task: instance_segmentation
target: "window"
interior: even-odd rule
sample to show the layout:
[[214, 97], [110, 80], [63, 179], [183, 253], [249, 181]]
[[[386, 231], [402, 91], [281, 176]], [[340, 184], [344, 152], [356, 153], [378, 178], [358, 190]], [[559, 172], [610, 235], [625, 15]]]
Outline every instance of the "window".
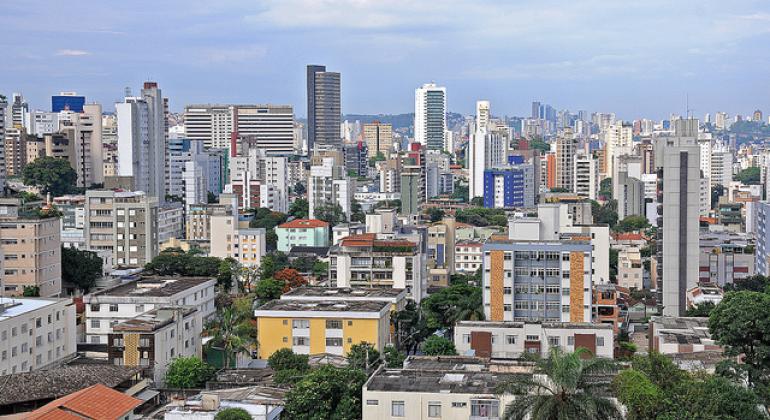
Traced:
[[516, 344], [516, 340], [517, 336], [515, 335], [506, 335], [506, 343], [509, 344]]
[[509, 295], [512, 294], [512, 288], [510, 287], [504, 287], [503, 290], [505, 295]]
[[116, 304], [110, 304], [109, 309], [110, 312], [118, 312], [118, 305]]
[[326, 329], [342, 329], [342, 321], [340, 320], [326, 320]]
[[91, 336], [90, 342], [93, 344], [99, 344], [100, 342], [100, 337], [98, 336]]
[[452, 407], [455, 408], [462, 408], [467, 406], [467, 403], [465, 402], [452, 402]]
[[326, 338], [326, 346], [329, 347], [342, 347], [343, 343], [343, 339], [341, 338]]
[[486, 418], [495, 418], [499, 417], [499, 401], [495, 400], [471, 400], [471, 417]]
[[467, 344], [468, 343], [470, 343], [470, 334], [463, 334], [463, 342]]
[[556, 336], [548, 336], [548, 342], [549, 346], [557, 347], [560, 346], [560, 337]]
[[135, 312], [140, 313], [144, 312], [145, 311], [144, 306], [144, 304], [137, 304], [135, 307]]
[[307, 337], [293, 337], [293, 345], [296, 346], [309, 346], [309, 338]]
[[428, 417], [431, 418], [440, 418], [441, 416], [441, 402], [429, 402], [428, 405]]
[[568, 336], [567, 339], [567, 345], [570, 346], [574, 346], [574, 336]]
[[353, 324], [353, 321], [349, 320], [348, 322], [347, 320], [347, 325], [350, 326], [354, 325]]
[[378, 405], [378, 400], [367, 400], [366, 403], [368, 405]]
[[405, 415], [405, 405], [404, 401], [392, 401], [392, 405], [391, 414], [392, 417], [404, 417]]
[[91, 328], [100, 328], [100, 321], [96, 319], [92, 319], [91, 322]]
[[537, 335], [527, 335], [526, 337], [526, 341], [539, 341], [539, 336]]
[[596, 337], [596, 346], [598, 347], [602, 347], [605, 345], [604, 342], [604, 337]]
[[307, 329], [310, 327], [309, 322], [309, 320], [292, 320], [292, 328], [295, 329]]

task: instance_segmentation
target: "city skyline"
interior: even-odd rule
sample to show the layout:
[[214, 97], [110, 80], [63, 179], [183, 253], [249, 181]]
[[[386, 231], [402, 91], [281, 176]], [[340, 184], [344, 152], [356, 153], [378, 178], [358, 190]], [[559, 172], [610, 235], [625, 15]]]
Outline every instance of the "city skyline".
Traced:
[[[148, 79], [161, 83], [174, 113], [193, 103], [268, 103], [293, 104], [297, 117], [305, 118], [305, 65], [320, 62], [341, 73], [343, 113], [392, 114], [412, 112], [414, 88], [431, 81], [447, 88], [447, 110], [472, 115], [476, 100], [490, 100], [499, 115], [526, 116], [533, 99], [572, 111], [614, 112], [623, 119], [665, 118], [671, 113], [686, 114], [687, 100], [695, 116], [722, 111], [735, 115], [768, 108], [768, 52], [761, 47], [770, 38], [770, 7], [758, 1], [742, 1], [727, 10], [721, 2], [699, 2], [697, 7], [656, 1], [639, 4], [607, 4], [603, 2], [500, 4], [475, 5], [469, 2], [415, 3], [341, 1], [317, 2], [299, 1], [211, 4], [200, 2], [65, 5], [43, 1], [37, 6], [6, 4], [2, 20], [8, 64], [0, 71], [0, 93], [22, 92], [34, 108], [47, 109], [51, 96], [61, 91], [76, 91], [101, 104], [108, 113], [123, 96], [125, 86], [137, 86]], [[68, 28], [61, 23], [78, 21], [78, 28]]]

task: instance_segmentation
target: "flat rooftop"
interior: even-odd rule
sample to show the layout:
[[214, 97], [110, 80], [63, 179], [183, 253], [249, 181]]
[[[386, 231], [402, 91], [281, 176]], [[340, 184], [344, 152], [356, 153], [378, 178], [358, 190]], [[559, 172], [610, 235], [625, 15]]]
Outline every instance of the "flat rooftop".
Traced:
[[157, 276], [151, 277], [143, 277], [137, 280], [124, 283], [115, 287], [97, 292], [90, 295], [93, 299], [103, 296], [129, 297], [133, 296], [154, 297], [168, 297], [173, 296], [188, 289], [198, 286], [209, 281], [216, 281], [212, 278], [206, 277], [192, 277], [170, 276], [165, 277]]
[[535, 321], [529, 322], [503, 321], [459, 321], [457, 324], [458, 327], [475, 327], [498, 328], [524, 328], [525, 325], [540, 325], [545, 329], [590, 329], [613, 330], [613, 324], [589, 323], [555, 322], [539, 322]]
[[274, 300], [257, 308], [255, 312], [276, 311], [309, 312], [379, 312], [386, 308], [390, 308], [390, 303], [383, 301], [352, 301], [338, 300], [316, 301], [311, 302], [292, 300]]
[[48, 306], [53, 305], [62, 301], [66, 301], [67, 299], [28, 298], [27, 298], [0, 298], [0, 321], [12, 318]]
[[172, 323], [176, 320], [174, 317], [177, 313], [181, 314], [182, 318], [186, 317], [197, 311], [194, 307], [184, 306], [166, 306], [157, 308], [120, 323], [113, 326], [113, 331], [142, 331], [149, 332], [154, 331]]
[[349, 300], [366, 299], [395, 300], [401, 296], [405, 296], [405, 289], [385, 288], [387, 287], [377, 288], [342, 288], [320, 287], [299, 287], [281, 296], [281, 300], [300, 299], [306, 298], [315, 299], [342, 299]]

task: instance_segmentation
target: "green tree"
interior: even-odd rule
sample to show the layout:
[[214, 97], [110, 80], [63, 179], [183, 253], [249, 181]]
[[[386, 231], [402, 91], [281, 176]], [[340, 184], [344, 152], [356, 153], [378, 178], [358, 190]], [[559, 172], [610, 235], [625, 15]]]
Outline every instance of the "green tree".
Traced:
[[279, 299], [283, 292], [284, 283], [272, 278], [266, 278], [258, 281], [255, 287], [255, 293], [258, 299], [259, 297], [261, 304], [272, 300]]
[[427, 316], [423, 313], [426, 312], [412, 300], [408, 300], [404, 308], [396, 313], [392, 320], [394, 331], [396, 338], [396, 348], [407, 353], [415, 353], [420, 343], [436, 330], [427, 326]]
[[469, 186], [458, 181], [456, 181], [451, 196], [452, 199], [458, 199], [465, 203], [469, 202]]
[[289, 266], [288, 256], [284, 253], [279, 251], [274, 251], [262, 257], [259, 272], [259, 278], [264, 279], [273, 277], [275, 273]]
[[719, 198], [724, 195], [725, 187], [720, 184], [716, 184], [711, 190], [711, 209], [715, 209], [719, 201]]
[[542, 140], [542, 138], [538, 137], [533, 137], [533, 138], [529, 140], [529, 148], [534, 150], [538, 150], [543, 152], [547, 152], [550, 151], [550, 145]]
[[608, 200], [602, 205], [595, 201], [591, 201], [592, 207], [592, 212], [595, 224], [606, 224], [612, 229], [618, 221], [617, 204], [617, 200], [611, 199]]
[[77, 181], [77, 173], [70, 165], [67, 159], [48, 157], [43, 157], [35, 160], [25, 166], [22, 172], [22, 180], [25, 185], [38, 186], [44, 194], [49, 193], [54, 197], [66, 194], [72, 191]]
[[287, 393], [284, 409], [288, 418], [305, 419], [324, 419], [349, 420], [360, 419], [362, 410], [361, 397], [361, 390], [367, 378], [363, 370], [347, 368], [337, 368], [330, 365], [324, 365], [318, 369], [311, 371]]
[[360, 203], [357, 200], [353, 199], [351, 201], [351, 221], [357, 222], [364, 223], [366, 219], [366, 214], [362, 210]]
[[61, 246], [61, 263], [62, 279], [64, 282], [76, 285], [79, 289], [85, 293], [89, 291], [95, 286], [96, 282], [101, 276], [103, 272], [103, 260], [94, 252]]
[[280, 384], [293, 384], [300, 380], [310, 369], [308, 361], [309, 359], [307, 355], [295, 354], [291, 349], [283, 348], [273, 353], [268, 359], [268, 366], [275, 371], [274, 380]]
[[627, 217], [619, 222], [615, 226], [615, 230], [619, 232], [630, 232], [643, 230], [650, 226], [649, 222], [645, 216], [632, 215]]
[[619, 257], [619, 250], [615, 248], [610, 248], [609, 269], [610, 267], [610, 280], [615, 282], [617, 275], [618, 271]]
[[236, 260], [230, 257], [220, 261], [217, 271], [217, 284], [225, 290], [228, 291], [230, 290], [233, 284], [233, 273], [238, 264]]
[[331, 228], [332, 227], [338, 224], [346, 222], [346, 217], [341, 206], [337, 203], [329, 205], [323, 205], [315, 208], [315, 213], [316, 219], [324, 221], [330, 224]]
[[770, 324], [770, 295], [763, 293], [747, 291], [728, 292], [720, 303], [712, 310], [709, 317], [709, 328], [713, 339], [717, 340], [724, 348], [726, 356], [741, 357], [745, 367], [745, 380], [751, 388], [766, 388], [770, 382]]
[[652, 383], [644, 373], [633, 369], [629, 369], [621, 372], [614, 378], [612, 385], [614, 393], [620, 402], [624, 404], [628, 409], [627, 420], [637, 420], [652, 419], [656, 418], [662, 407], [664, 397], [662, 392], [659, 387]]
[[431, 207], [427, 209], [426, 213], [431, 222], [437, 222], [443, 219], [445, 214], [445, 213], [442, 209], [434, 207]]
[[650, 381], [658, 387], [665, 391], [671, 390], [674, 386], [685, 378], [685, 373], [681, 370], [667, 357], [657, 352], [652, 351], [645, 355], [637, 355], [633, 357], [632, 362], [633, 369], [644, 373]]
[[40, 290], [39, 286], [24, 286], [23, 289], [23, 296], [26, 297], [40, 297]]
[[253, 302], [251, 298], [245, 297], [234, 301], [233, 306], [225, 308], [221, 313], [208, 324], [207, 331], [214, 336], [206, 345], [210, 348], [220, 348], [223, 350], [224, 366], [231, 366], [231, 363], [237, 355], [257, 348], [257, 343], [255, 333], [256, 327], [252, 321], [251, 313], [253, 306]]
[[218, 202], [218, 198], [213, 192], [209, 191], [207, 193], [207, 203], [210, 204], [214, 204]]
[[352, 345], [347, 356], [349, 367], [363, 370], [370, 373], [379, 363], [380, 356], [379, 352], [372, 344], [365, 342], [360, 342], [362, 343]]
[[725, 291], [747, 291], [762, 292], [767, 291], [770, 284], [770, 278], [762, 275], [756, 275], [741, 279], [735, 279], [732, 284], [729, 283], [725, 285]]
[[297, 195], [301, 196], [305, 194], [307, 191], [305, 185], [301, 182], [299, 182], [294, 185], [293, 192]]
[[384, 347], [383, 356], [385, 361], [386, 367], [391, 368], [403, 368], [403, 363], [406, 359], [406, 355], [398, 350], [397, 348], [391, 345], [388, 345]]
[[505, 408], [503, 419], [522, 419], [527, 418], [531, 420], [571, 419], [623, 419], [622, 415], [615, 403], [601, 392], [608, 385], [599, 380], [603, 376], [614, 371], [615, 367], [611, 360], [597, 358], [583, 359], [591, 352], [581, 348], [572, 353], [564, 353], [557, 347], [552, 347], [548, 358], [537, 360], [536, 365], [536, 372], [547, 376], [549, 380], [543, 380], [533, 375], [523, 375], [502, 386], [500, 391], [511, 393], [518, 397]]
[[453, 342], [443, 337], [432, 335], [422, 343], [422, 350], [425, 355], [433, 356], [452, 355], [457, 355], [457, 352]]
[[457, 321], [468, 320], [484, 320], [482, 296], [481, 288], [465, 284], [457, 284], [444, 288], [437, 292], [430, 295], [422, 301], [422, 307], [427, 318], [427, 325], [431, 328], [436, 329], [443, 328], [452, 329]]
[[329, 263], [318, 260], [316, 260], [313, 265], [312, 271], [315, 276], [318, 277], [324, 277], [328, 275], [329, 267]]
[[716, 306], [714, 302], [708, 301], [696, 306], [687, 309], [685, 315], [688, 317], [708, 317], [712, 311]]
[[240, 408], [225, 408], [217, 413], [214, 420], [251, 420], [253, 419], [249, 412], [244, 409]]
[[600, 181], [600, 189], [597, 195], [605, 200], [613, 199], [612, 184], [612, 178], [606, 178]]
[[761, 183], [761, 171], [759, 167], [754, 167], [752, 166], [741, 171], [733, 177], [734, 179], [744, 184], [749, 185], [757, 185]]
[[303, 198], [299, 198], [292, 203], [289, 210], [289, 215], [294, 217], [298, 219], [307, 219], [309, 214], [309, 205], [307, 200]]
[[207, 364], [197, 357], [192, 356], [190, 357], [179, 357], [174, 359], [170, 364], [166, 373], [165, 380], [166, 386], [172, 388], [184, 389], [193, 388], [200, 388], [213, 376], [214, 368]]

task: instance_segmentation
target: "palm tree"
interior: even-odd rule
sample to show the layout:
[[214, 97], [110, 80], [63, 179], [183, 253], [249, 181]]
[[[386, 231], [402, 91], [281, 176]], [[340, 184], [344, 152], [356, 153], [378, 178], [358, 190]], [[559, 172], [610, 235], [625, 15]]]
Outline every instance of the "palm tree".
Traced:
[[[502, 418], [506, 420], [519, 420], [527, 418], [531, 420], [588, 420], [623, 419], [622, 415], [615, 403], [601, 393], [609, 384], [601, 378], [614, 371], [615, 365], [611, 360], [594, 358], [584, 359], [590, 353], [587, 349], [581, 348], [572, 353], [564, 353], [557, 347], [552, 347], [549, 358], [537, 360], [535, 375], [524, 375], [500, 387], [499, 393], [509, 393], [515, 395], [515, 399], [506, 408]], [[548, 376], [543, 378], [537, 373]]]
[[213, 338], [207, 344], [208, 348], [215, 347], [223, 348], [223, 357], [224, 367], [229, 367], [232, 357], [256, 347], [257, 343], [253, 336], [253, 326], [248, 315], [244, 316], [244, 312], [232, 307], [228, 307], [223, 311], [221, 316], [210, 323], [208, 327], [209, 332], [213, 334]]

